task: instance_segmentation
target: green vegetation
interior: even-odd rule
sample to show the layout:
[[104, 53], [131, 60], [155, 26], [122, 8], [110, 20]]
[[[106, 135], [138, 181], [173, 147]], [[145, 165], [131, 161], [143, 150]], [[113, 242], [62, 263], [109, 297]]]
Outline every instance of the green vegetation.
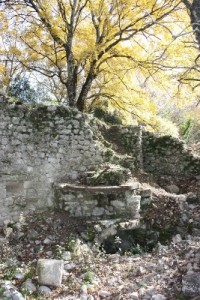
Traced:
[[94, 109], [94, 116], [99, 119], [111, 125], [121, 125], [122, 123], [122, 119], [121, 121], [120, 116], [118, 116], [117, 112], [112, 112], [114, 113], [110, 112], [106, 111], [106, 110], [99, 107], [98, 107]]
[[91, 284], [93, 281], [95, 277], [95, 274], [93, 272], [89, 271], [88, 270], [84, 276], [84, 284]]
[[2, 277], [6, 280], [10, 280], [13, 279], [14, 276], [16, 272], [17, 268], [17, 266], [15, 265], [11, 265], [13, 266], [8, 266], [8, 267], [4, 269], [4, 277]]

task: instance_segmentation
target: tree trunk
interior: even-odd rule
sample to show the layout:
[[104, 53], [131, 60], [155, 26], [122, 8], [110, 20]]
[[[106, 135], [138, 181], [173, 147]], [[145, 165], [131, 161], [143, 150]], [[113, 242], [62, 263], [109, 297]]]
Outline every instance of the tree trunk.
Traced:
[[71, 107], [75, 107], [76, 105], [77, 88], [77, 68], [75, 67], [71, 68], [68, 68], [68, 73], [67, 88], [68, 96], [69, 106]]
[[69, 106], [71, 107], [75, 107], [76, 105], [77, 87], [77, 67], [74, 62], [73, 57], [69, 57], [72, 55], [69, 55], [68, 58], [67, 66], [68, 72], [67, 87], [68, 96]]
[[87, 96], [90, 89], [93, 81], [95, 77], [95, 75], [93, 75], [90, 73], [89, 73], [86, 79], [84, 84], [83, 85], [77, 101], [76, 105], [79, 111], [80, 110], [82, 112], [84, 111], [86, 107], [86, 102], [85, 104]]
[[68, 41], [65, 45], [65, 48], [67, 60], [67, 74], [68, 76], [66, 85], [67, 87], [68, 98], [69, 106], [71, 107], [75, 107], [76, 105], [77, 87], [77, 75], [78, 67], [76, 66], [76, 62], [75, 62], [72, 50], [73, 31], [72, 28], [74, 27], [71, 27], [69, 32], [68, 33], [68, 38], [67, 36]]
[[191, 8], [191, 16], [190, 16], [193, 29], [194, 30], [198, 45], [199, 45], [199, 49], [200, 47], [200, 5], [199, 0], [194, 0], [192, 5]]
[[200, 49], [200, 4], [199, 0], [193, 0], [192, 4], [189, 0], [182, 0], [182, 1], [185, 5], [189, 12], [191, 23], [192, 29], [193, 27], [194, 33], [199, 47]]

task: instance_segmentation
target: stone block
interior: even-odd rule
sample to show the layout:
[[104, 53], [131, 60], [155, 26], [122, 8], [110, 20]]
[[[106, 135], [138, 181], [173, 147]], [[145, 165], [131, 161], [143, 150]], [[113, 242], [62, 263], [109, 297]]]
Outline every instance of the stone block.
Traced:
[[77, 217], [81, 217], [83, 215], [82, 210], [82, 208], [80, 207], [76, 207], [74, 210], [74, 216]]
[[129, 213], [129, 215], [130, 213], [132, 217], [137, 217], [139, 213], [140, 208], [140, 204], [141, 198], [140, 196], [132, 196], [128, 198], [127, 201], [127, 209]]
[[5, 184], [1, 183], [0, 184], [0, 199], [2, 199], [6, 198], [6, 191]]
[[110, 203], [112, 204], [114, 208], [119, 209], [121, 209], [125, 207], [125, 203], [123, 201], [115, 200]]
[[6, 185], [6, 189], [7, 195], [13, 194], [17, 195], [15, 194], [24, 194], [24, 186], [23, 182], [8, 182]]
[[92, 215], [95, 216], [102, 216], [103, 215], [105, 210], [104, 209], [103, 207], [95, 207], [93, 211], [92, 210]]
[[138, 205], [136, 206], [140, 205], [141, 197], [141, 196], [132, 195], [126, 198], [128, 199], [126, 201], [128, 206], [134, 205]]
[[47, 259], [39, 259], [37, 264], [37, 268], [38, 280], [39, 284], [43, 285], [59, 287], [61, 285], [62, 281], [63, 270], [64, 268], [63, 260]]

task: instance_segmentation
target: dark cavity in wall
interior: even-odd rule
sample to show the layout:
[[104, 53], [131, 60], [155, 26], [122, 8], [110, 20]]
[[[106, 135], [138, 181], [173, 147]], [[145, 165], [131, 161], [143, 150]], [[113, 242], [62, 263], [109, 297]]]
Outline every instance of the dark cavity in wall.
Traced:
[[157, 231], [148, 231], [139, 227], [138, 229], [128, 230], [119, 231], [116, 235], [109, 236], [102, 242], [101, 246], [101, 250], [108, 254], [113, 254], [117, 253], [121, 255], [127, 254], [128, 255], [136, 254], [149, 253], [153, 251], [159, 242], [163, 245], [167, 245], [171, 238], [174, 233], [169, 231], [160, 233]]

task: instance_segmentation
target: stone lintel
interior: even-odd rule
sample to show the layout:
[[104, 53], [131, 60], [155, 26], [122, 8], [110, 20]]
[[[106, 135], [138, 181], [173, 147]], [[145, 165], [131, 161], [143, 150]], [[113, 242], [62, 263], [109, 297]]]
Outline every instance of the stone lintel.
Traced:
[[136, 182], [129, 185], [111, 186], [91, 186], [77, 185], [65, 183], [61, 183], [56, 185], [56, 186], [61, 188], [65, 190], [74, 191], [92, 192], [119, 192], [135, 190], [139, 188], [139, 184], [140, 183]]

